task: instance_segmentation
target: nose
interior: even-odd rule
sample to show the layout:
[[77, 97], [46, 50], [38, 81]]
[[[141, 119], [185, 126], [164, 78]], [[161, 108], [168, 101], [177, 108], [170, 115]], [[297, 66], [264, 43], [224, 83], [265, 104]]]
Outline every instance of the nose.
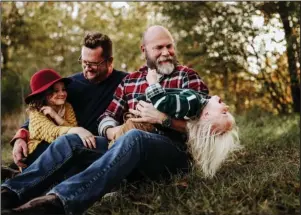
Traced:
[[169, 49], [167, 47], [163, 47], [162, 50], [161, 55], [164, 56], [170, 56]]
[[59, 96], [64, 96], [66, 93], [66, 91], [62, 90], [61, 90], [58, 92]]

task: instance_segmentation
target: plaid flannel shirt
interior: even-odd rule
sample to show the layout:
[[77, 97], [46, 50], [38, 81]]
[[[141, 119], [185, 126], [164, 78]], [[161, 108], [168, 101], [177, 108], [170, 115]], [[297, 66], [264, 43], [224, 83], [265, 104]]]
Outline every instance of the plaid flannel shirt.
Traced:
[[[124, 78], [117, 88], [113, 97], [112, 101], [106, 110], [99, 118], [100, 123], [98, 129], [99, 134], [103, 136], [103, 129], [108, 125], [116, 126], [123, 123], [123, 114], [127, 112], [130, 109], [135, 109], [139, 101], [139, 98], [145, 95], [146, 88], [149, 86], [146, 79], [148, 68], [147, 66], [142, 66], [138, 71], [131, 73]], [[178, 64], [172, 74], [168, 75], [164, 75], [160, 78], [159, 83], [163, 88], [173, 88], [188, 89], [192, 89], [198, 92], [203, 92], [208, 94], [209, 92], [207, 87], [196, 72], [190, 68]]]

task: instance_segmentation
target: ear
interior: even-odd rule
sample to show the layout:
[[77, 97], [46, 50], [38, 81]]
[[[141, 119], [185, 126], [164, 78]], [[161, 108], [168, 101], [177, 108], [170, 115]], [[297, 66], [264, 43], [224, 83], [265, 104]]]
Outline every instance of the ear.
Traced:
[[110, 68], [113, 64], [113, 57], [109, 57], [107, 60], [107, 64]]
[[113, 57], [109, 57], [107, 61], [108, 61], [108, 63], [112, 64], [113, 62]]
[[200, 119], [203, 120], [207, 120], [208, 119], [210, 114], [209, 113], [207, 110], [205, 113], [204, 111], [201, 115]]
[[145, 53], [145, 46], [143, 45], [141, 45], [140, 48], [143, 53]]

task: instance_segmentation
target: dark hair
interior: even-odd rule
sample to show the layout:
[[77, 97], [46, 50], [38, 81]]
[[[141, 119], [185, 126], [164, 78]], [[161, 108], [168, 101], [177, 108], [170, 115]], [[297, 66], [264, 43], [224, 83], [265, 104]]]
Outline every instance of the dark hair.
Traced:
[[47, 96], [52, 94], [54, 92], [53, 87], [52, 85], [50, 88], [43, 92], [35, 95], [33, 96], [32, 97], [28, 105], [28, 108], [25, 110], [28, 111], [35, 110], [40, 111], [40, 110], [43, 106], [47, 105]]
[[102, 47], [103, 51], [103, 54], [102, 54], [105, 59], [110, 59], [108, 58], [112, 57], [112, 42], [110, 38], [106, 35], [102, 34], [98, 32], [90, 32], [85, 35], [83, 43], [84, 46], [91, 49], [94, 49], [98, 47]]

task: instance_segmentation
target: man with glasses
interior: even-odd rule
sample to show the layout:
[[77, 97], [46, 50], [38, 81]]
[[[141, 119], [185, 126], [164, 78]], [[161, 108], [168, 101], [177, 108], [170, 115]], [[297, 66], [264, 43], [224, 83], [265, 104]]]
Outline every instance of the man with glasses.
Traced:
[[[190, 161], [189, 156], [186, 151], [185, 121], [181, 120], [171, 119], [165, 114], [158, 111], [150, 104], [137, 100], [143, 94], [148, 86], [146, 76], [149, 68], [156, 69], [160, 76], [159, 82], [163, 87], [172, 88], [188, 88], [201, 92], [208, 91], [207, 87], [196, 72], [189, 68], [177, 63], [173, 38], [168, 30], [161, 26], [152, 26], [146, 30], [143, 37], [141, 49], [146, 59], [146, 65], [125, 77], [116, 90], [113, 100], [106, 111], [100, 117], [100, 123], [98, 128], [99, 134], [107, 137], [96, 137], [97, 145], [112, 139], [122, 121], [123, 114], [130, 111], [137, 115], [141, 116], [140, 121], [146, 121], [156, 124], [157, 129], [151, 133], [135, 129], [128, 132], [117, 140], [109, 150], [104, 153], [100, 153], [98, 158], [87, 168], [81, 172], [57, 184], [45, 195], [33, 199], [6, 214], [60, 214], [81, 214], [103, 196], [121, 183], [123, 179], [141, 179], [145, 177], [152, 179], [167, 178], [178, 172], [187, 172]], [[36, 162], [27, 168], [24, 173], [3, 184], [2, 187], [11, 193], [10, 202], [14, 202], [16, 206], [23, 202], [40, 195], [45, 191], [45, 182], [53, 179], [55, 175], [65, 170], [66, 166], [72, 165], [71, 160], [81, 158], [77, 152], [78, 148], [83, 148], [80, 140], [77, 135], [64, 135], [60, 141], [56, 141], [50, 145], [46, 151], [39, 157], [40, 165]], [[60, 153], [59, 160], [45, 161], [46, 155]], [[25, 180], [31, 180], [35, 183], [23, 188]], [[48, 174], [42, 174], [37, 168], [43, 169]], [[1, 203], [10, 208], [7, 200]], [[94, 75], [87, 72], [86, 76]], [[81, 59], [86, 61], [83, 54]]]
[[[73, 81], [67, 88], [68, 94], [67, 100], [71, 103], [74, 109], [78, 123], [78, 125], [90, 131], [93, 135], [97, 135], [97, 119], [106, 109], [112, 100], [114, 92], [120, 82], [127, 74], [127, 73], [115, 70], [112, 65], [113, 61], [112, 50], [112, 42], [108, 36], [97, 32], [88, 33], [84, 38], [80, 56], [78, 61], [82, 66], [83, 71], [75, 74], [70, 77]], [[26, 122], [13, 138], [10, 144], [14, 145], [13, 150], [13, 158], [16, 165], [22, 168], [25, 168], [38, 158], [49, 145], [50, 144], [39, 144], [35, 153], [30, 154], [30, 159], [26, 159], [28, 152], [26, 140], [28, 139], [28, 122]], [[30, 160], [32, 162], [26, 162], [26, 160]]]

